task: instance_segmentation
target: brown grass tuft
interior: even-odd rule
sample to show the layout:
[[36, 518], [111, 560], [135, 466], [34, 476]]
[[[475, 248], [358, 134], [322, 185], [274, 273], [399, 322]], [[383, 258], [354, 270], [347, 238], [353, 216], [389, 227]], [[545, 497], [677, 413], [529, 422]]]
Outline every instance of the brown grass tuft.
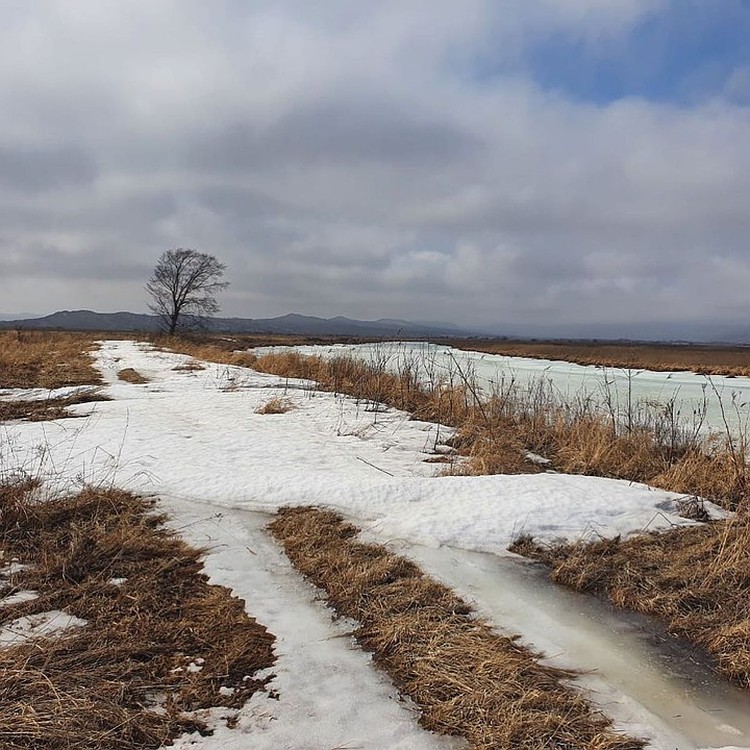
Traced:
[[78, 404], [109, 400], [107, 396], [94, 389], [79, 392], [67, 397], [55, 398], [50, 398], [42, 400], [24, 400], [6, 401], [0, 400], [0, 422], [15, 420], [43, 421], [80, 416], [69, 412], [68, 407]]
[[254, 411], [259, 414], [282, 414], [295, 409], [295, 405], [288, 399], [280, 397], [273, 397], [264, 404]]
[[730, 520], [621, 539], [547, 547], [540, 546], [527, 538], [518, 541], [512, 550], [544, 562], [552, 568], [551, 579], [579, 590], [605, 595], [618, 606], [657, 616], [666, 623], [670, 631], [692, 641], [716, 657], [718, 669], [743, 687], [750, 688], [750, 515], [744, 514]]
[[501, 636], [472, 614], [469, 607], [448, 588], [424, 575], [414, 563], [392, 554], [382, 547], [353, 540], [359, 530], [333, 513], [312, 508], [282, 509], [268, 528], [279, 539], [296, 568], [325, 591], [328, 601], [338, 614], [359, 620], [354, 636], [405, 695], [415, 701], [421, 710], [420, 722], [429, 730], [464, 737], [476, 750], [556, 748], [599, 750], [634, 750], [645, 743], [612, 731], [609, 721], [590, 708], [581, 695], [560, 681], [572, 676], [568, 672], [540, 665], [535, 655], [511, 638]]
[[205, 366], [198, 362], [192, 361], [194, 362], [189, 362], [182, 365], [179, 365], [172, 368], [173, 371], [177, 371], [192, 372], [206, 370]]
[[145, 384], [151, 381], [147, 378], [133, 368], [125, 368], [118, 371], [117, 376], [120, 380], [133, 384]]
[[[37, 590], [40, 598], [0, 608], [0, 619], [4, 624], [22, 616], [58, 609], [87, 620], [88, 624], [57, 638], [39, 638], [0, 650], [0, 731], [5, 749], [61, 750], [76, 747], [126, 750], [157, 749], [185, 731], [206, 731], [203, 724], [190, 715], [195, 709], [219, 705], [237, 708], [265, 684], [252, 676], [273, 663], [272, 636], [244, 612], [244, 604], [223, 587], [209, 585], [201, 572], [200, 553], [161, 526], [164, 517], [152, 513], [153, 502], [118, 491], [86, 490], [76, 496], [40, 503], [33, 500], [28, 487], [16, 486], [0, 490], [0, 536], [4, 555], [31, 566], [12, 575], [4, 595], [20, 590]], [[231, 696], [218, 692], [221, 686], [235, 688]], [[186, 669], [190, 664], [203, 665], [199, 672]], [[111, 579], [126, 579], [119, 586]]]

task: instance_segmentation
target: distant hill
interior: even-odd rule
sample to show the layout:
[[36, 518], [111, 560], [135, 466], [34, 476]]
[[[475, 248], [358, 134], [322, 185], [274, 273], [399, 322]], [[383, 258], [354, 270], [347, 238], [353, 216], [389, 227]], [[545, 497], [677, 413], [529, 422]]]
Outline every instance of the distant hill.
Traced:
[[44, 317], [0, 321], [0, 328], [73, 330], [85, 331], [89, 330], [104, 331], [157, 331], [159, 327], [158, 320], [155, 316], [125, 312], [109, 313], [98, 313], [86, 310], [60, 311]]
[[[742, 344], [750, 345], [750, 326], [699, 322], [667, 323], [564, 325], [539, 326], [508, 323], [491, 327], [487, 326], [469, 329], [442, 322], [420, 322], [392, 319], [365, 321], [339, 316], [328, 319], [294, 313], [272, 318], [215, 318], [207, 320], [205, 327], [210, 332], [261, 334], [288, 334], [315, 337], [340, 336], [344, 337], [417, 339], [485, 336], [494, 337], [620, 341], [643, 341]], [[43, 317], [4, 320], [0, 315], [0, 329], [47, 329], [93, 331], [133, 331], [156, 332], [160, 330], [160, 320], [156, 316], [129, 312], [99, 313], [87, 310], [57, 312]]]
[[[262, 319], [230, 318], [212, 318], [205, 321], [205, 328], [212, 332], [241, 333], [277, 333], [313, 336], [344, 336], [418, 338], [473, 335], [471, 331], [463, 330], [449, 324], [416, 323], [404, 320], [384, 319], [369, 321], [356, 320], [340, 316], [328, 319], [296, 314], [289, 314], [279, 317]], [[99, 313], [87, 310], [72, 311], [60, 311], [44, 317], [6, 321], [0, 321], [0, 328], [44, 329], [88, 331], [134, 331], [155, 332], [161, 329], [161, 321], [157, 316], [127, 312]]]
[[750, 345], [750, 325], [730, 321], [725, 323], [701, 321], [657, 322], [623, 323], [558, 324], [541, 325], [504, 323], [495, 327], [479, 326], [479, 332], [492, 336], [502, 335], [511, 338], [527, 339], [531, 338], [557, 340], [649, 342]]

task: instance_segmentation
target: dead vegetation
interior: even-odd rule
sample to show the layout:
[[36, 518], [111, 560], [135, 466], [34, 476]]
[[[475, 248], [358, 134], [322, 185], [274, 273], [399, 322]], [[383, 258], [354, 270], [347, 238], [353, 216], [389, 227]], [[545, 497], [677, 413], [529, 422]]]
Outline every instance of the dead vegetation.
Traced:
[[571, 673], [540, 665], [533, 654], [512, 638], [499, 635], [471, 613], [470, 608], [449, 589], [424, 575], [415, 564], [378, 546], [354, 541], [358, 530], [333, 513], [311, 508], [283, 509], [269, 527], [297, 569], [326, 592], [326, 598], [337, 614], [359, 621], [353, 635], [401, 690], [419, 706], [422, 726], [442, 734], [464, 737], [475, 750], [556, 748], [598, 750], [643, 748], [643, 742], [612, 731], [609, 721], [591, 708], [579, 693], [563, 683]]
[[745, 688], [750, 688], [750, 514], [745, 513], [733, 519], [633, 537], [626, 540], [616, 539], [570, 545], [542, 546], [527, 538], [517, 541], [512, 550], [541, 561], [550, 566], [552, 580], [579, 590], [607, 596], [617, 606], [657, 616], [674, 634], [687, 638], [713, 655], [721, 672]]
[[[451, 442], [463, 458], [446, 464], [446, 474], [537, 473], [542, 469], [636, 481], [681, 494], [700, 495], [733, 510], [750, 502], [750, 473], [747, 441], [720, 435], [705, 437], [699, 430], [700, 415], [694, 415], [694, 423], [684, 424], [675, 397], [662, 404], [631, 403], [622, 413], [584, 397], [564, 400], [543, 380], [522, 388], [511, 379], [497, 384], [491, 394], [483, 394], [472, 374], [457, 367], [451, 373], [440, 372], [427, 360], [405, 357], [398, 361], [398, 372], [393, 372], [386, 356], [368, 362], [349, 356], [330, 358], [304, 356], [292, 350], [255, 357], [251, 352], [229, 352], [227, 348], [236, 342], [202, 345], [189, 341], [175, 341], [176, 350], [212, 361], [235, 364], [284, 377], [316, 381], [321, 390], [348, 394], [370, 405], [383, 404], [408, 412], [416, 419], [448, 425], [457, 430]], [[529, 451], [551, 461], [543, 467], [526, 458]]]
[[94, 367], [90, 353], [95, 345], [94, 337], [86, 334], [32, 331], [0, 331], [0, 388], [38, 388], [53, 389], [69, 386], [94, 385], [102, 383], [101, 376]]
[[[91, 353], [95, 345], [94, 338], [84, 334], [48, 332], [6, 331], [0, 333], [0, 387], [26, 389], [36, 388], [53, 389], [75, 386], [97, 385], [103, 382], [99, 372], [94, 368]], [[67, 396], [32, 399], [0, 400], [0, 422], [15, 420], [43, 421], [75, 416], [68, 410], [70, 406], [107, 399], [97, 388], [79, 390]]]
[[502, 355], [566, 361], [584, 365], [592, 365], [611, 368], [634, 369], [646, 369], [654, 371], [689, 371], [709, 375], [750, 376], [750, 347], [688, 344], [674, 345], [639, 343], [611, 343], [592, 341], [560, 341], [460, 340], [451, 339], [442, 342], [456, 348]]
[[205, 370], [205, 366], [196, 361], [192, 361], [184, 364], [176, 366], [172, 368], [173, 371], [182, 372], [193, 372]]
[[[179, 337], [157, 336], [150, 341], [155, 347], [190, 356], [196, 359], [228, 365], [248, 367], [252, 367], [256, 358], [251, 352], [238, 352], [221, 344], [221, 341], [210, 337]], [[187, 363], [179, 367], [186, 370], [191, 368], [192, 363]]]
[[109, 399], [97, 389], [80, 391], [69, 396], [56, 398], [50, 398], [39, 400], [16, 400], [10, 401], [0, 400], [0, 423], [13, 420], [43, 421], [80, 416], [70, 412], [69, 407], [74, 405], [107, 400]]
[[274, 397], [269, 400], [257, 409], [256, 408], [256, 413], [261, 414], [282, 414], [292, 410], [296, 407], [289, 399], [281, 397]]
[[389, 372], [384, 361], [369, 363], [349, 357], [328, 359], [304, 356], [292, 351], [258, 357], [252, 366], [256, 369], [285, 377], [315, 380], [323, 390], [345, 393], [372, 403], [384, 403], [411, 413], [415, 418], [450, 425], [458, 431], [451, 444], [469, 459], [453, 466], [452, 473], [488, 474], [538, 472], [540, 467], [526, 459], [527, 450], [550, 459], [549, 469], [570, 473], [602, 476], [640, 482], [679, 493], [703, 495], [733, 510], [747, 502], [750, 480], [746, 442], [717, 436], [706, 439], [695, 429], [682, 426], [674, 400], [655, 407], [637, 405], [624, 415], [600, 409], [592, 400], [582, 399], [565, 402], [542, 382], [523, 389], [512, 382], [498, 385], [493, 393], [483, 396], [468, 373], [454, 373], [449, 377], [425, 378], [424, 365], [404, 360], [398, 373]]
[[244, 604], [223, 587], [209, 585], [201, 569], [201, 552], [190, 547], [161, 525], [165, 517], [152, 513], [153, 502], [118, 491], [88, 489], [75, 496], [38, 502], [33, 499], [33, 484], [0, 486], [1, 559], [16, 560], [28, 566], [7, 576], [3, 596], [26, 590], [38, 591], [38, 598], [0, 607], [0, 620], [4, 625], [24, 616], [61, 609], [88, 622], [57, 637], [36, 638], [0, 649], [0, 731], [3, 747], [12, 750], [68, 750], [73, 747], [120, 750], [157, 749], [185, 731], [207, 732], [205, 725], [190, 712], [210, 706], [226, 706], [231, 724], [231, 708], [239, 707], [266, 682], [253, 677], [258, 670], [272, 666], [273, 636], [245, 613]]
[[133, 368], [125, 368], [117, 371], [117, 377], [122, 381], [132, 384], [145, 384], [151, 381]]

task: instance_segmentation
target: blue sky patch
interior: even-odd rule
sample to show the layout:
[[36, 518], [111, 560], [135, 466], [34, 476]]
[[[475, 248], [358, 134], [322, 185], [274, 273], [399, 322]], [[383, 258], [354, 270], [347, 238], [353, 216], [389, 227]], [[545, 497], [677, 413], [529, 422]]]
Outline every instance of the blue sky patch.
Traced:
[[[535, 43], [526, 53], [523, 63], [527, 73], [542, 89], [556, 91], [569, 98], [601, 104], [605, 104], [627, 97], [639, 97], [649, 100], [691, 105], [709, 98], [725, 96], [739, 104], [750, 104], [750, 52], [750, 0], [674, 0], [663, 11], [642, 17], [634, 26], [611, 38], [589, 39], [574, 31], [559, 32]], [[486, 82], [509, 72], [485, 60], [481, 67], [481, 77]]]

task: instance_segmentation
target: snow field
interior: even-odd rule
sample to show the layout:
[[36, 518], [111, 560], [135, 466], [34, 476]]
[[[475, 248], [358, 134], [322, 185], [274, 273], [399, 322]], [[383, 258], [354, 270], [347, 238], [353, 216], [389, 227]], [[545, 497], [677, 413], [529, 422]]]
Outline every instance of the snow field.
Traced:
[[[523, 532], [544, 539], [621, 534], [688, 523], [676, 514], [677, 495], [621, 481], [555, 474], [475, 477], [436, 477], [441, 466], [424, 462], [452, 432], [448, 428], [416, 421], [395, 410], [375, 412], [350, 398], [314, 391], [310, 383], [288, 380], [239, 368], [207, 363], [204, 370], [173, 370], [191, 359], [128, 341], [103, 342], [97, 360], [112, 400], [71, 407], [85, 418], [4, 425], [0, 434], [0, 473], [19, 471], [44, 478], [50, 490], [78, 488], [82, 483], [112, 485], [137, 492], [158, 494], [172, 515], [174, 526], [190, 541], [210, 547], [205, 566], [213, 582], [228, 586], [248, 602], [248, 611], [277, 636], [278, 661], [273, 670], [279, 700], [257, 696], [240, 712], [238, 730], [218, 730], [214, 738], [184, 737], [182, 748], [246, 747], [251, 730], [253, 746], [308, 748], [349, 747], [441, 748], [450, 746], [418, 728], [413, 712], [400, 703], [391, 685], [369, 667], [369, 657], [354, 649], [342, 624], [334, 624], [312, 589], [298, 579], [283, 555], [261, 530], [263, 515], [285, 505], [321, 505], [341, 512], [378, 539], [438, 548], [444, 546], [504, 555], [511, 539]], [[283, 414], [256, 414], [256, 410], [278, 395], [290, 400], [295, 409]], [[116, 372], [129, 366], [151, 380], [145, 386], [119, 382]]]
[[[0, 459], [4, 467], [22, 467], [25, 472], [65, 486], [104, 483], [139, 492], [163, 493], [226, 508], [273, 510], [281, 505], [318, 504], [349, 514], [386, 535], [432, 546], [442, 544], [503, 554], [511, 538], [524, 532], [538, 537], [576, 539], [591, 533], [611, 535], [688, 523], [676, 514], [678, 495], [618, 480], [557, 474], [435, 477], [442, 465], [426, 463], [433, 449], [452, 434], [448, 427], [415, 421], [395, 410], [373, 413], [351, 398], [311, 391], [305, 381], [289, 381], [243, 369], [209, 364], [203, 371], [173, 371], [188, 357], [153, 350], [131, 342], [106, 342], [97, 358], [114, 400], [71, 407], [88, 418], [7, 425], [0, 439]], [[285, 414], [255, 414], [256, 410], [273, 397], [282, 395], [296, 407]], [[118, 382], [116, 370], [131, 366], [152, 381], [144, 386]]]

